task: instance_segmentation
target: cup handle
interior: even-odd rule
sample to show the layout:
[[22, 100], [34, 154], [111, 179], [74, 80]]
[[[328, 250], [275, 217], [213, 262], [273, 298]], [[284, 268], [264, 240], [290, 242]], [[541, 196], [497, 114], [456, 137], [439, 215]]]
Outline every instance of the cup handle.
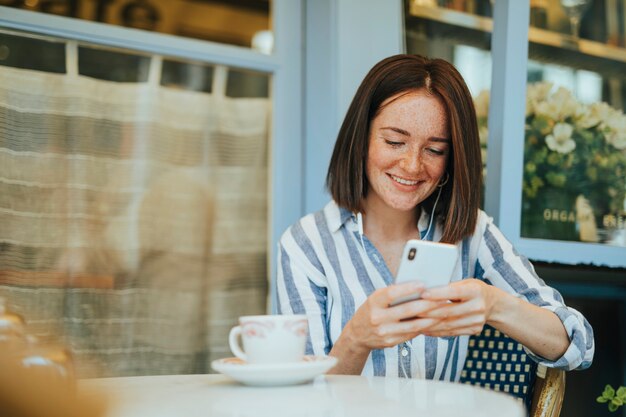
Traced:
[[244, 353], [239, 344], [239, 338], [242, 331], [241, 326], [234, 326], [231, 330], [229, 334], [229, 345], [232, 352], [235, 356], [244, 361], [247, 361], [247, 355]]

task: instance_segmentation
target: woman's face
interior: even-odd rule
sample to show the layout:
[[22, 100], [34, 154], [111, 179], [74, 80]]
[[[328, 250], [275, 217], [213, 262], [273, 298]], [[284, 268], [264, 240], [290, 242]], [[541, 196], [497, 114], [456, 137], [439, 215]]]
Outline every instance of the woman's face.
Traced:
[[369, 186], [366, 205], [381, 204], [398, 211], [408, 211], [412, 210], [434, 192], [445, 173], [451, 142], [446, 111], [440, 99], [422, 89], [401, 93], [388, 99], [382, 104], [381, 109], [370, 125], [369, 148], [366, 166], [366, 174]]

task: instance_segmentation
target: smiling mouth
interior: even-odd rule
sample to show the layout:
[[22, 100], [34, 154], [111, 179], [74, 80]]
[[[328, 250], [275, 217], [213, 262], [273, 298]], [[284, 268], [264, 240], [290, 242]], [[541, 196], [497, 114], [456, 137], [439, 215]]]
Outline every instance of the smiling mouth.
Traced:
[[388, 174], [392, 180], [393, 180], [398, 183], [403, 185], [412, 186], [416, 185], [421, 181], [413, 180], [408, 180], [395, 176], [391, 174]]

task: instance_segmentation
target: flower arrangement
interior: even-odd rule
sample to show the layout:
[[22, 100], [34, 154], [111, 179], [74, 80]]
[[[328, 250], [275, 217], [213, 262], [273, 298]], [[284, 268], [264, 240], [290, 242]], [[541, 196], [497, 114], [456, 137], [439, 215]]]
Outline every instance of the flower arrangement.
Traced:
[[[524, 166], [522, 190], [526, 208], [542, 211], [553, 209], [545, 203], [546, 195], [558, 193], [569, 196], [568, 207], [558, 211], [559, 217], [568, 221], [576, 217], [575, 208], [589, 207], [591, 212], [600, 217], [597, 223], [602, 226], [602, 216], [611, 213], [618, 216], [623, 215], [626, 192], [626, 117], [622, 111], [613, 108], [605, 102], [585, 104], [577, 100], [568, 89], [545, 82], [540, 82], [528, 85], [526, 104]], [[482, 92], [475, 100], [482, 146], [486, 150], [487, 138], [487, 113], [489, 102], [488, 92]]]

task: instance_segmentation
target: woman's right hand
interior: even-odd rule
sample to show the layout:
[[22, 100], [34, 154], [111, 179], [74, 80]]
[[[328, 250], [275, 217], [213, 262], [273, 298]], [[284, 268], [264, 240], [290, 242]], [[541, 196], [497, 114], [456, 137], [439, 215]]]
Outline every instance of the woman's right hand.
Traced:
[[395, 300], [409, 296], [421, 294], [425, 289], [421, 282], [411, 282], [402, 284], [394, 285], [379, 289], [372, 293], [355, 313], [351, 320], [347, 323], [345, 331], [347, 331], [353, 344], [353, 349], [366, 350], [378, 349], [390, 347], [400, 344], [417, 336], [430, 327], [438, 323], [442, 319], [430, 318], [420, 318], [421, 315], [439, 306], [442, 302], [417, 299], [393, 306], [390, 306]]
[[339, 359], [338, 364], [327, 373], [332, 374], [343, 374], [360, 375], [371, 350], [392, 347], [415, 337], [443, 319], [437, 318], [420, 318], [420, 316], [440, 305], [440, 301], [417, 300], [391, 306], [394, 301], [402, 298], [421, 294], [425, 289], [422, 283], [416, 282], [409, 282], [379, 289], [372, 293], [356, 312], [347, 324], [329, 354]]

